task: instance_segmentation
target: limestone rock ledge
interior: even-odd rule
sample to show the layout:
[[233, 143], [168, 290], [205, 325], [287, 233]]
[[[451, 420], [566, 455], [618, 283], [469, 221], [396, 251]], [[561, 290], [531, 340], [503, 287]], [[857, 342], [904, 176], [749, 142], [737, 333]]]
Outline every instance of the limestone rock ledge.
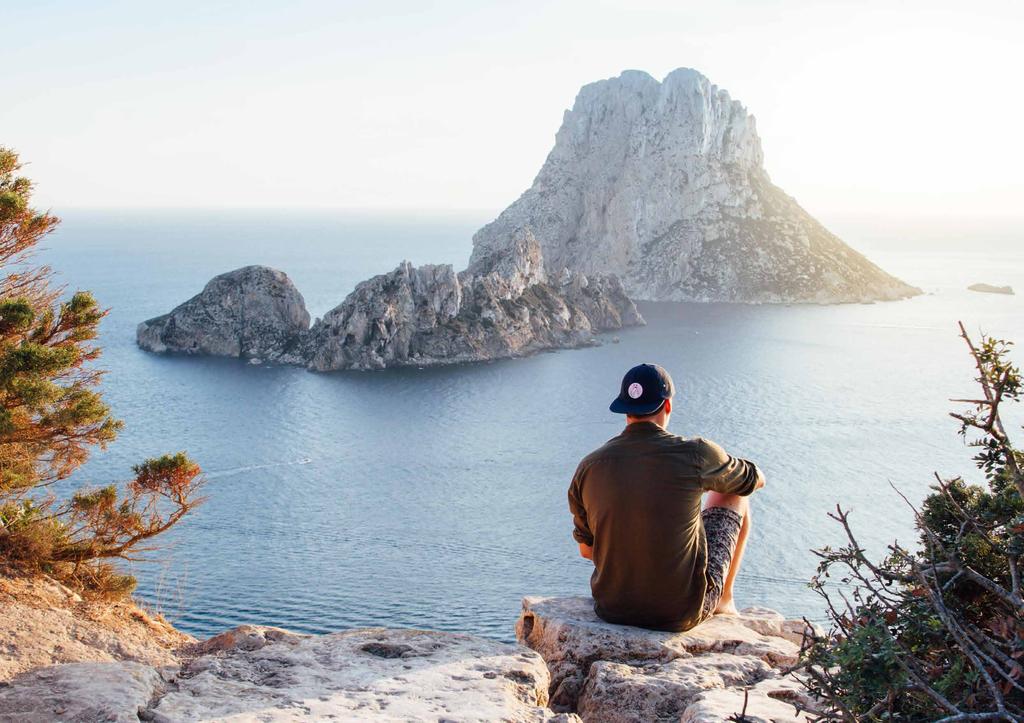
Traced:
[[756, 607], [734, 617], [717, 617], [685, 633], [662, 633], [604, 623], [593, 614], [591, 598], [526, 598], [515, 632], [522, 644], [509, 644], [469, 635], [404, 629], [361, 629], [324, 635], [304, 635], [273, 627], [244, 625], [199, 642], [127, 602], [96, 608], [53, 580], [0, 577], [0, 721], [31, 723], [49, 721], [291, 721], [308, 720], [628, 722], [664, 721], [723, 723], [745, 710], [746, 723], [789, 723], [809, 720], [798, 712], [810, 704], [799, 682], [785, 675], [785, 667], [795, 661], [805, 623]]
[[605, 623], [595, 615], [590, 597], [554, 598], [526, 597], [516, 629], [518, 639], [544, 657], [551, 675], [550, 705], [553, 710], [578, 713], [584, 721], [618, 723], [665, 720], [699, 723], [725, 722], [745, 709], [748, 723], [790, 722], [812, 720], [798, 712], [811, 704], [798, 681], [786, 675], [785, 668], [796, 662], [805, 624], [802, 620], [787, 620], [775, 611], [750, 607], [737, 616], [717, 616], [686, 633], [666, 633]]
[[525, 648], [468, 635], [412, 630], [364, 629], [319, 636], [301, 635], [274, 628], [242, 626], [191, 648], [179, 664], [153, 667], [133, 662], [73, 663], [32, 670], [0, 687], [0, 712], [18, 721], [89, 720], [168, 722], [210, 720], [253, 721], [345, 720], [574, 721], [577, 716], [554, 713], [545, 707], [549, 685], [548, 671], [539, 655]]

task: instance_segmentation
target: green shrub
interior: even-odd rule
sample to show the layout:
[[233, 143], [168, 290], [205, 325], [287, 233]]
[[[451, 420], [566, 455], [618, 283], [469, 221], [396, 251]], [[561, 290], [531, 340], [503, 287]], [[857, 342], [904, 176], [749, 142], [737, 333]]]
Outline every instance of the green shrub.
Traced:
[[977, 346], [959, 326], [976, 365], [979, 398], [953, 401], [970, 405], [968, 411], [951, 414], [960, 422], [960, 434], [979, 450], [974, 458], [986, 485], [971, 484], [960, 478], [944, 480], [937, 475], [934, 490], [915, 512], [920, 544], [913, 551], [893, 543], [883, 561], [868, 560], [851, 529], [848, 513], [837, 507], [834, 517], [845, 529], [847, 545], [817, 551], [822, 561], [812, 585], [827, 602], [832, 628], [829, 635], [806, 640], [802, 666], [809, 689], [823, 701], [822, 718], [851, 721], [1024, 720], [1024, 601], [1021, 596], [1020, 559], [1024, 549], [1024, 455], [1014, 447], [1002, 423], [1001, 408], [1019, 400], [1023, 388], [1019, 370], [1009, 360], [1010, 343], [984, 336]]

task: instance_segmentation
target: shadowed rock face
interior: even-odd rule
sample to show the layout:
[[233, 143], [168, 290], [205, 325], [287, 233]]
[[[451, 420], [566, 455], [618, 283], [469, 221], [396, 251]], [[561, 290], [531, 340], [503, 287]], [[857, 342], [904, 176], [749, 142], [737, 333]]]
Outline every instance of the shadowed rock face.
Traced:
[[343, 303], [328, 313], [312, 327], [307, 345], [310, 368], [321, 371], [340, 369], [373, 369], [409, 365], [423, 366], [509, 357], [552, 348], [562, 348], [589, 344], [596, 333], [644, 323], [640, 315], [616, 278], [590, 277], [568, 272], [552, 276], [545, 274], [538, 244], [528, 230], [519, 230], [511, 249], [481, 262], [478, 273], [455, 273], [450, 265], [413, 267], [405, 262], [394, 271], [363, 282]]
[[571, 111], [566, 112], [553, 149], [529, 190], [475, 236], [470, 272], [486, 265], [486, 259], [509, 245], [518, 228], [530, 227], [540, 243], [547, 269], [618, 275], [632, 298], [671, 301], [797, 302], [827, 303], [900, 299], [921, 292], [887, 274], [832, 234], [771, 182], [762, 165], [763, 157], [754, 119], [742, 105], [695, 70], [682, 68], [671, 73], [660, 83], [644, 72], [633, 71], [582, 87]]
[[142, 348], [156, 352], [175, 352], [246, 358], [271, 359], [279, 361], [302, 361], [297, 352], [311, 321], [303, 298], [285, 273], [263, 266], [248, 266], [214, 277], [199, 294], [180, 305], [169, 313], [141, 323], [137, 330], [137, 342]]

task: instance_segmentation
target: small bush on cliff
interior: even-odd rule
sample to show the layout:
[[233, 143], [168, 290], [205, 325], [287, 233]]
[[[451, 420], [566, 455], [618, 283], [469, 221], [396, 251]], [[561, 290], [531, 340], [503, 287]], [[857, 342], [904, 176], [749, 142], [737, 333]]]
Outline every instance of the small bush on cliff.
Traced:
[[132, 590], [134, 579], [117, 573], [107, 561], [117, 558], [130, 559], [146, 549], [145, 543], [177, 522], [201, 501], [197, 495], [201, 484], [200, 469], [182, 453], [148, 460], [134, 468], [135, 477], [125, 484], [79, 490], [67, 499], [58, 499], [50, 489], [85, 462], [92, 448], [107, 446], [121, 429], [96, 389], [102, 373], [90, 365], [101, 353], [92, 343], [105, 312], [88, 292], [77, 292], [61, 302], [61, 289], [51, 286], [51, 269], [32, 263], [35, 246], [59, 223], [57, 217], [30, 208], [32, 182], [18, 174], [20, 166], [16, 153], [0, 147], [0, 362], [0, 561], [17, 570], [46, 572], [85, 589], [115, 596]]
[[[976, 463], [987, 484], [971, 484], [960, 478], [938, 481], [915, 515], [920, 541], [915, 551], [893, 543], [885, 560], [869, 561], [851, 529], [848, 513], [838, 508], [834, 518], [843, 526], [849, 543], [838, 549], [819, 550], [822, 561], [812, 584], [827, 601], [833, 628], [829, 636], [807, 641], [803, 665], [810, 689], [826, 702], [822, 717], [847, 721], [910, 721], [1023, 720], [1024, 716], [1024, 604], [1021, 591], [1020, 563], [1024, 548], [1024, 453], [1014, 447], [1001, 419], [1002, 406], [1019, 400], [1024, 388], [1020, 372], [1008, 359], [1009, 343], [984, 336], [977, 346], [960, 326], [976, 366], [979, 398], [953, 401], [970, 405], [969, 410], [951, 414], [960, 424], [960, 434], [977, 448]], [[837, 577], [845, 585], [833, 589], [824, 585], [827, 577]]]

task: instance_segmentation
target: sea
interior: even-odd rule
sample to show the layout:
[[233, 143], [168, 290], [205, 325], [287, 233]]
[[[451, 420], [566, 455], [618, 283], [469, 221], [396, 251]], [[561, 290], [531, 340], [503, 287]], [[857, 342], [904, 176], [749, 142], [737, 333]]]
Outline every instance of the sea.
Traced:
[[[737, 601], [823, 621], [824, 601], [807, 585], [819, 561], [812, 551], [844, 542], [840, 526], [828, 516], [838, 506], [851, 511], [850, 524], [871, 555], [882, 555], [891, 542], [914, 545], [913, 512], [938, 474], [980, 480], [971, 460], [974, 451], [958, 437], [951, 398], [975, 395], [972, 364], [955, 324], [1024, 343], [1024, 297], [968, 292], [969, 283], [1009, 284], [1024, 292], [1024, 222], [854, 219], [831, 222], [833, 230], [888, 271], [925, 290], [922, 296], [900, 302], [823, 306], [641, 303], [648, 325], [603, 336], [601, 346], [477, 364], [370, 372], [313, 373], [301, 368], [148, 353], [135, 346], [135, 326], [197, 294], [212, 276], [247, 264], [265, 264], [285, 271], [300, 289], [314, 318], [339, 304], [358, 282], [402, 262], [467, 264], [473, 234], [492, 214], [133, 210], [68, 212], [40, 255], [67, 290], [89, 289], [109, 311], [100, 333], [103, 396], [126, 427], [118, 437], [55, 491], [128, 480], [132, 466], [147, 458], [184, 449], [204, 469], [206, 503], [163, 537], [145, 561], [123, 565], [138, 578], [137, 597], [189, 633], [204, 637], [241, 623], [256, 623], [315, 633], [367, 626], [395, 626], [467, 632], [510, 641], [523, 595], [587, 595], [591, 564], [578, 556], [565, 497], [578, 459], [620, 431], [624, 421], [607, 410], [625, 370], [638, 362], [657, 362], [671, 371], [679, 391], [670, 431], [712, 439], [763, 468], [768, 485], [753, 498], [753, 530], [737, 587]], [[1016, 434], [1024, 417], [1011, 408], [1008, 417]]]

